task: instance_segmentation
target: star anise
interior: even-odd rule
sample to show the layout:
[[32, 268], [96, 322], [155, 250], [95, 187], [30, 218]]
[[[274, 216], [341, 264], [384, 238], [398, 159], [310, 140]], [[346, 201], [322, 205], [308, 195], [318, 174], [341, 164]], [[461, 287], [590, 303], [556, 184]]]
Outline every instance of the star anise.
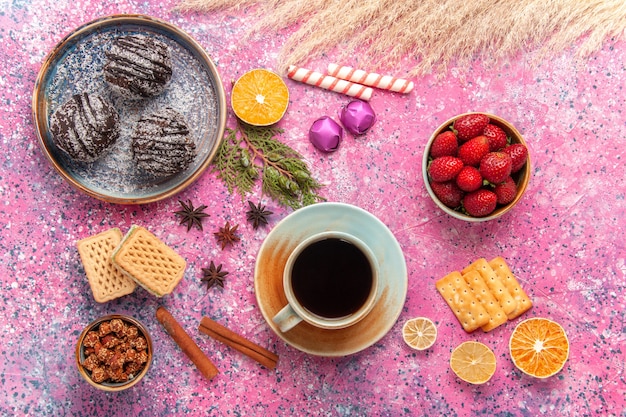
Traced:
[[217, 285], [223, 288], [224, 286], [224, 277], [230, 273], [226, 271], [222, 271], [222, 264], [216, 267], [213, 261], [211, 261], [209, 268], [202, 268], [203, 274], [203, 278], [200, 280], [207, 283], [207, 289], [209, 289], [215, 285]]
[[250, 209], [246, 212], [247, 220], [252, 223], [254, 229], [256, 229], [261, 225], [267, 225], [268, 223], [267, 217], [274, 212], [265, 209], [265, 206], [262, 206], [260, 202], [256, 205], [250, 201], [248, 202]]
[[184, 209], [174, 212], [174, 213], [182, 218], [180, 224], [187, 224], [187, 232], [195, 225], [201, 230], [203, 230], [202, 223], [202, 219], [210, 216], [202, 211], [208, 207], [206, 205], [202, 205], [196, 208], [195, 208], [190, 200], [188, 200], [186, 205], [183, 201], [179, 200], [179, 202]]
[[224, 227], [219, 229], [220, 231], [214, 233], [218, 241], [221, 245], [222, 251], [227, 245], [232, 245], [241, 239], [234, 233], [237, 231], [238, 225], [234, 225], [231, 229], [230, 223], [227, 221]]

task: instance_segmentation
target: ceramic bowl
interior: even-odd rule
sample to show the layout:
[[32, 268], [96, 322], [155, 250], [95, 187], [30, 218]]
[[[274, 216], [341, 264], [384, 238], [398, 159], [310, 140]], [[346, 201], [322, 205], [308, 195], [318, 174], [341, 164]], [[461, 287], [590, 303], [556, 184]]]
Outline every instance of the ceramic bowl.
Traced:
[[[470, 222], [482, 222], [492, 220], [500, 217], [511, 210], [521, 199], [527, 187], [530, 178], [531, 168], [530, 153], [527, 159], [526, 163], [522, 169], [512, 176], [517, 185], [517, 193], [513, 201], [506, 205], [498, 205], [494, 211], [489, 215], [484, 217], [474, 217], [448, 207], [441, 202], [434, 193], [430, 185], [428, 173], [427, 169], [429, 160], [430, 148], [435, 138], [441, 133], [449, 129], [456, 119], [472, 113], [465, 113], [456, 116], [446, 121], [437, 128], [431, 136], [427, 144], [423, 155], [422, 168], [423, 179], [428, 193], [437, 206], [446, 213], [455, 218]], [[495, 115], [487, 113], [480, 113], [487, 115], [490, 119], [490, 123], [496, 125], [504, 130], [512, 143], [520, 143], [527, 146], [526, 142], [518, 130], [509, 122]]]
[[[89, 324], [82, 332], [78, 340], [76, 347], [76, 364], [80, 374], [90, 385], [101, 390], [112, 392], [121, 391], [130, 388], [140, 381], [146, 374], [150, 366], [153, 356], [153, 351], [152, 340], [145, 326], [131, 316], [114, 314], [101, 317]], [[89, 354], [87, 346], [91, 331], [98, 332], [102, 323], [109, 323], [115, 319], [120, 319], [127, 328], [133, 326], [137, 328], [137, 336], [143, 337], [145, 341], [141, 341], [141, 345], [131, 341], [137, 339], [131, 336], [127, 336], [130, 332], [123, 334], [120, 332], [111, 332], [109, 335], [123, 339], [133, 347], [135, 352], [145, 351], [147, 355], [147, 359], [140, 368], [133, 374], [132, 372], [128, 374], [128, 379], [123, 382], [113, 382], [109, 379], [102, 382], [96, 382], [92, 377], [92, 372], [87, 369], [83, 365]], [[124, 366], [125, 370], [130, 369], [126, 366], [131, 362], [126, 362]], [[115, 351], [116, 347], [110, 347], [111, 352]], [[102, 341], [102, 337], [98, 340]]]

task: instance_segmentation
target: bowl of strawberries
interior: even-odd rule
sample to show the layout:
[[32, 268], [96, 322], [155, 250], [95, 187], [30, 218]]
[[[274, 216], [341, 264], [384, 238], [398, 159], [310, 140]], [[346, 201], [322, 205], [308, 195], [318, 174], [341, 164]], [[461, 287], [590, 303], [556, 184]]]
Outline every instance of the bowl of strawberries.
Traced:
[[433, 200], [444, 212], [458, 219], [474, 222], [488, 221], [500, 217], [514, 207], [525, 192], [530, 176], [530, 158], [526, 143], [522, 136], [512, 124], [497, 116], [486, 113], [471, 112], [456, 116], [443, 123], [432, 135], [427, 144], [423, 158], [422, 170], [426, 189]]

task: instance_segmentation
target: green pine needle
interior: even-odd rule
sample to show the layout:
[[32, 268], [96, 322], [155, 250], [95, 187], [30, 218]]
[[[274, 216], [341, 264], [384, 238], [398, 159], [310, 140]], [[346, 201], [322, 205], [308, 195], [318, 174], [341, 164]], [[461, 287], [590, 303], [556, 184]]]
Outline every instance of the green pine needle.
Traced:
[[274, 138], [284, 131], [276, 127], [258, 127], [239, 123], [236, 129], [226, 128], [224, 139], [212, 163], [212, 169], [225, 184], [231, 194], [237, 191], [243, 200], [251, 193], [257, 180], [261, 179], [263, 192], [281, 205], [295, 209], [324, 200], [317, 192], [324, 186], [312, 177], [307, 165], [302, 159], [301, 154]]

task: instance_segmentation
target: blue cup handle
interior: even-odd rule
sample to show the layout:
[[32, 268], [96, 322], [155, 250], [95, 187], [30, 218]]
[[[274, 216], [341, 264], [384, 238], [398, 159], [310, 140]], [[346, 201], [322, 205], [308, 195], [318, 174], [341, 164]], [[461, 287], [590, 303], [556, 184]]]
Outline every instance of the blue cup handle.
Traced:
[[303, 320], [293, 309], [289, 303], [284, 308], [279, 311], [273, 318], [272, 320], [279, 328], [282, 333], [286, 332], [290, 330], [295, 326]]

